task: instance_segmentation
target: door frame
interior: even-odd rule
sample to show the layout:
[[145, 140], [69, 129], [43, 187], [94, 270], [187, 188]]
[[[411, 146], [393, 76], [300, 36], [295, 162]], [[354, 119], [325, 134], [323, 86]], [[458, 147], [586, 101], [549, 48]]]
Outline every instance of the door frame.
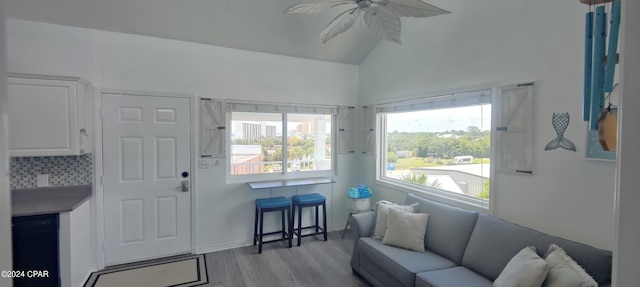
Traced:
[[105, 268], [104, 232], [104, 211], [103, 152], [102, 142], [103, 138], [102, 129], [102, 100], [103, 94], [120, 94], [138, 96], [173, 97], [174, 98], [187, 98], [190, 102], [189, 106], [191, 115], [190, 120], [190, 150], [190, 167], [191, 171], [190, 182], [191, 190], [190, 194], [191, 244], [191, 253], [195, 255], [196, 239], [196, 207], [197, 175], [197, 132], [199, 129], [198, 120], [197, 98], [195, 94], [158, 92], [120, 89], [95, 88], [94, 115], [94, 145], [95, 149], [94, 172], [94, 193], [92, 205], [95, 207], [95, 218], [94, 222], [96, 238], [96, 257], [97, 269], [101, 270]]

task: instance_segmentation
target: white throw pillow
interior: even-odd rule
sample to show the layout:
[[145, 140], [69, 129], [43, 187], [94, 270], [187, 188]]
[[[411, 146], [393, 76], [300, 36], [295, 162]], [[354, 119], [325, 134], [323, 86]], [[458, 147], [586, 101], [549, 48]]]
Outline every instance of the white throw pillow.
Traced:
[[424, 241], [428, 218], [428, 214], [420, 213], [411, 213], [395, 209], [389, 209], [387, 228], [382, 243], [416, 251], [423, 252], [425, 251]]
[[544, 260], [546, 261], [549, 267], [549, 271], [543, 285], [545, 287], [597, 287], [598, 285], [596, 281], [577, 263], [569, 256], [568, 256], [564, 250], [555, 244], [551, 244], [546, 255]]
[[545, 279], [548, 272], [547, 263], [537, 255], [535, 246], [527, 246], [519, 252], [511, 259], [493, 284], [494, 287], [540, 287]]
[[417, 212], [419, 207], [419, 203], [415, 203], [407, 206], [407, 205], [402, 206], [397, 204], [382, 200], [377, 202], [375, 206], [375, 211], [374, 215], [375, 219], [374, 229], [372, 231], [372, 237], [381, 239], [384, 238], [387, 226], [388, 216], [389, 210], [391, 208], [413, 213]]

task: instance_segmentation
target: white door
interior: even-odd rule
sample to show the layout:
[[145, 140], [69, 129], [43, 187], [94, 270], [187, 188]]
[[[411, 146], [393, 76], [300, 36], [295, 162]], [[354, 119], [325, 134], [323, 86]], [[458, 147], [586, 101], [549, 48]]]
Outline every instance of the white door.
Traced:
[[[191, 114], [189, 98], [109, 94], [102, 94], [102, 105], [104, 191], [105, 265], [111, 265], [191, 252], [191, 202], [190, 198]], [[187, 184], [183, 190], [183, 183]]]

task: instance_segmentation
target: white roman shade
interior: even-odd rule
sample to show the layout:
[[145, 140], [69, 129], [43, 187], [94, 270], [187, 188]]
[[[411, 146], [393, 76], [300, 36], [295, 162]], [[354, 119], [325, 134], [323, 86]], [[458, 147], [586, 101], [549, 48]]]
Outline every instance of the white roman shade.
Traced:
[[225, 157], [225, 113], [222, 100], [202, 98], [200, 106], [201, 124], [200, 151], [201, 157], [217, 157], [215, 158]]
[[483, 89], [485, 90], [480, 90], [461, 93], [449, 94], [411, 100], [407, 100], [383, 104], [378, 104], [376, 110], [377, 113], [386, 113], [405, 112], [427, 110], [451, 108], [456, 107], [471, 106], [491, 103], [491, 89]]
[[275, 113], [289, 113], [312, 114], [324, 114], [337, 115], [337, 109], [335, 106], [313, 105], [300, 105], [284, 103], [261, 103], [257, 102], [255, 103], [251, 102], [231, 101], [226, 101], [226, 111], [243, 112]]

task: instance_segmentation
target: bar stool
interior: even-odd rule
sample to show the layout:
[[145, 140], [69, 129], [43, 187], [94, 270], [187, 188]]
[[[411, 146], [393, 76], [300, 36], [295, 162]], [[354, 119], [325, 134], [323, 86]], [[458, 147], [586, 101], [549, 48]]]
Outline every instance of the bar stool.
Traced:
[[[292, 248], [292, 237], [293, 233], [291, 231], [293, 226], [292, 222], [291, 207], [291, 200], [283, 196], [278, 197], [255, 199], [256, 207], [255, 211], [254, 234], [253, 246], [254, 245], [258, 244], [259, 254], [262, 253], [262, 245], [268, 243], [286, 240], [288, 240], [288, 247]], [[282, 225], [281, 230], [273, 232], [265, 233], [263, 232], [264, 224], [264, 213], [269, 212], [273, 212], [276, 211], [281, 211], [281, 223]], [[265, 241], [263, 240], [263, 236], [277, 234], [282, 233], [282, 238]], [[287, 214], [286, 229], [285, 226], [285, 210]], [[259, 233], [257, 232], [259, 227]]]
[[[296, 195], [292, 197], [293, 205], [293, 217], [295, 222], [296, 210], [296, 206], [298, 211], [298, 221], [297, 228], [294, 227], [293, 233], [297, 236], [298, 246], [301, 246], [301, 237], [311, 236], [320, 234], [324, 234], [324, 241], [327, 241], [327, 231], [326, 208], [326, 197], [317, 193], [311, 193], [313, 194]], [[302, 209], [306, 207], [315, 207], [315, 225], [304, 227], [302, 227]], [[318, 211], [321, 204], [323, 212], [323, 226], [320, 228], [319, 221], [319, 213]], [[302, 231], [305, 229], [309, 229], [311, 228], [315, 228], [315, 232], [302, 235]]]

